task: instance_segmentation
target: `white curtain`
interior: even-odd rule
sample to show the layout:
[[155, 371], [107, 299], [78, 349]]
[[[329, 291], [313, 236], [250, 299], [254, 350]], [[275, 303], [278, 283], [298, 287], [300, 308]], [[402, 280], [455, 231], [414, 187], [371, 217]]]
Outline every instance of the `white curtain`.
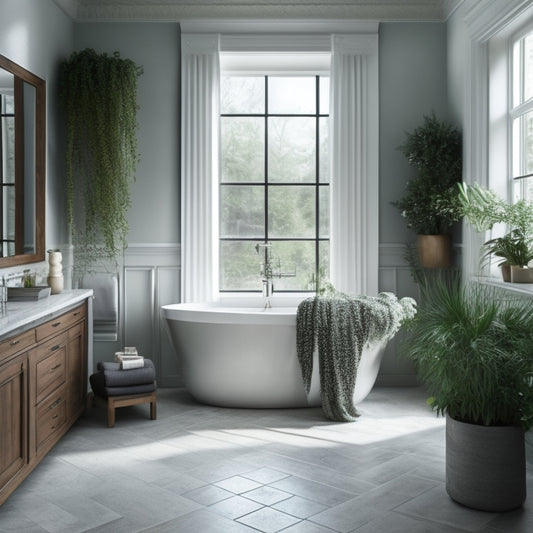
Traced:
[[331, 280], [337, 290], [354, 295], [360, 294], [375, 295], [378, 290], [379, 210], [378, 167], [378, 119], [378, 35], [333, 35], [330, 92], [331, 209], [330, 214], [330, 236]]
[[182, 85], [181, 108], [182, 117], [181, 142], [181, 298], [182, 302], [204, 302], [212, 300], [216, 291], [218, 266], [217, 239], [215, 233], [218, 220], [218, 135], [219, 80], [220, 76], [219, 57], [219, 35], [201, 34], [192, 35], [182, 34]]

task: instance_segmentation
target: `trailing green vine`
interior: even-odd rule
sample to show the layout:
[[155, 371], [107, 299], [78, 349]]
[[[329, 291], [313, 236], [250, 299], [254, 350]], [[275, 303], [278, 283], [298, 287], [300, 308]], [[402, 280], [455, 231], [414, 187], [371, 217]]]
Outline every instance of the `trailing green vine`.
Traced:
[[129, 230], [127, 212], [131, 204], [130, 185], [135, 179], [136, 166], [139, 159], [137, 143], [137, 80], [143, 71], [132, 60], [121, 58], [117, 51], [113, 55], [97, 54], [92, 48], [73, 53], [61, 66], [60, 77], [60, 99], [64, 113], [66, 126], [66, 166], [68, 221], [74, 247], [75, 271], [82, 274], [92, 264], [100, 260], [115, 260], [127, 245], [126, 237]]

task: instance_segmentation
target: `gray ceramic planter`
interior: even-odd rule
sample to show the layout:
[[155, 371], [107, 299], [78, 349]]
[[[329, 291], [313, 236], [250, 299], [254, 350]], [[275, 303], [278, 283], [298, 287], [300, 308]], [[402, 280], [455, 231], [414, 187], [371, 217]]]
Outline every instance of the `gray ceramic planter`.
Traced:
[[448, 416], [446, 422], [446, 490], [451, 498], [461, 504], [479, 510], [497, 512], [507, 511], [521, 506], [526, 498], [525, 440], [523, 428], [511, 426], [481, 426], [459, 422]]

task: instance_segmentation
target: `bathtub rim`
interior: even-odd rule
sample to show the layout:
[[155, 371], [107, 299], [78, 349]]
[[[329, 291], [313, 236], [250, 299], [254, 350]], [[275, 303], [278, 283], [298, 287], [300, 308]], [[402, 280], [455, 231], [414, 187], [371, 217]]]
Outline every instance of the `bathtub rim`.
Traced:
[[262, 307], [234, 307], [215, 302], [213, 303], [189, 303], [169, 304], [161, 306], [161, 313], [164, 318], [168, 320], [174, 320], [186, 322], [192, 322], [218, 324], [247, 325], [264, 325], [295, 326], [297, 306], [281, 306], [265, 309]]

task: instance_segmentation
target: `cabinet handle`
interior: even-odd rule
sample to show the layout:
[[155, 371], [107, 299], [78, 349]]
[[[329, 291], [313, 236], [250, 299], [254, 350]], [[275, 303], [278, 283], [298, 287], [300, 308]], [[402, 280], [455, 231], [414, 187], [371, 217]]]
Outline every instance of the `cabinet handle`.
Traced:
[[77, 316], [81, 313], [79, 311], [74, 313], [73, 312], [73, 316]]
[[61, 403], [62, 399], [60, 396], [56, 401], [51, 404], [49, 408], [50, 410], [55, 408], [56, 407]]
[[57, 414], [56, 414], [51, 418], [53, 419], [57, 419], [59, 415]]
[[53, 371], [61, 367], [61, 363], [60, 363], [58, 364], [57, 364], [51, 368], [51, 371]]
[[19, 342], [20, 344], [20, 339], [15, 340], [11, 341], [10, 346], [14, 346], [18, 344]]
[[61, 324], [61, 321], [55, 323], [54, 324], [53, 322], [52, 327], [56, 328], [57, 327]]
[[61, 346], [59, 343], [58, 345], [56, 345], [52, 347], [51, 347], [50, 351], [54, 351], [58, 350]]

